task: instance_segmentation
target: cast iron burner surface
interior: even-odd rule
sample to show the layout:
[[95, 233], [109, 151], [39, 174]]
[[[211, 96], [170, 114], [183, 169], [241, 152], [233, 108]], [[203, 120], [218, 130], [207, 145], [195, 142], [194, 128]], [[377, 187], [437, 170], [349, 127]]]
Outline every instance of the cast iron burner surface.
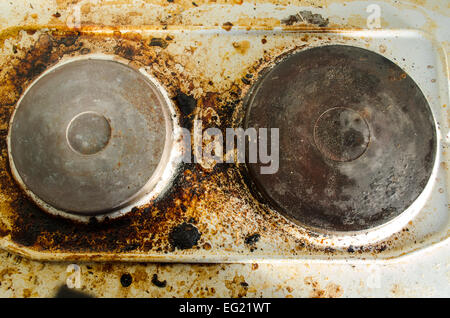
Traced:
[[30, 191], [39, 204], [40, 200], [59, 210], [80, 214], [96, 214], [115, 209], [136, 199], [152, 186], [152, 179], [163, 154], [166, 136], [166, 110], [163, 98], [155, 85], [143, 75], [128, 66], [113, 61], [92, 59], [71, 62], [55, 68], [35, 82], [22, 98], [13, 117], [9, 138], [10, 159], [16, 179], [25, 188]]
[[286, 58], [264, 74], [249, 93], [246, 100], [247, 105], [246, 126], [258, 128], [279, 128], [280, 142], [280, 161], [278, 173], [272, 174], [260, 174], [260, 163], [247, 165], [258, 189], [277, 210], [296, 223], [315, 229], [334, 231], [355, 231], [369, 229], [390, 221], [408, 208], [420, 194], [429, 180], [435, 159], [437, 143], [434, 122], [431, 111], [425, 98], [418, 86], [401, 68], [382, 56], [367, 50], [349, 46], [334, 45], [310, 49], [296, 53]]

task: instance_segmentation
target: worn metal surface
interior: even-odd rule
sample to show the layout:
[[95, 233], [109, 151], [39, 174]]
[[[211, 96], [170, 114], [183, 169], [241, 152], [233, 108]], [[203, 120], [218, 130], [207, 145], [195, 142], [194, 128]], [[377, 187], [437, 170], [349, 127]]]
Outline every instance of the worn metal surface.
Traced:
[[249, 170], [261, 192], [289, 218], [303, 225], [323, 230], [340, 231], [361, 231], [381, 225], [397, 217], [413, 203], [424, 189], [430, 177], [436, 155], [436, 136], [432, 114], [427, 102], [420, 89], [404, 71], [387, 59], [370, 51], [355, 47], [330, 45], [299, 52], [287, 57], [267, 72], [251, 91], [248, 99], [246, 127], [265, 128], [279, 128], [280, 142], [280, 169], [274, 174], [261, 174], [260, 170], [264, 163], [249, 164]]
[[[65, 212], [91, 215], [109, 212], [129, 204], [151, 191], [164, 168], [160, 164], [165, 146], [171, 148], [171, 130], [169, 110], [157, 88], [140, 73], [118, 62], [95, 59], [87, 59], [70, 62], [51, 70], [33, 84], [20, 101], [12, 118], [9, 139], [10, 162], [14, 176], [21, 186], [36, 197], [36, 202], [45, 210], [46, 204]], [[169, 160], [167, 148], [163, 161]]]
[[[443, 138], [438, 158], [439, 165], [431, 195], [417, 216], [405, 222], [406, 226], [387, 231], [388, 235], [371, 243], [336, 248], [337, 241], [316, 233], [304, 232], [271, 210], [259, 205], [246, 189], [246, 183], [236, 166], [183, 165], [173, 186], [162, 200], [140, 205], [124, 217], [102, 223], [79, 224], [48, 216], [29, 203], [15, 186], [8, 171], [6, 145], [2, 142], [1, 247], [30, 257], [57, 259], [134, 260], [248, 262], [260, 265], [227, 265], [83, 264], [82, 271], [89, 275], [82, 288], [99, 296], [208, 296], [331, 296], [338, 290], [337, 296], [368, 295], [433, 295], [448, 293], [448, 253], [447, 150], [447, 139]], [[387, 14], [382, 16], [382, 30], [365, 31], [367, 14], [365, 5], [338, 1], [309, 2], [301, 1], [295, 7], [284, 2], [231, 5], [224, 3], [146, 1], [131, 4], [124, 1], [114, 1], [110, 6], [84, 2], [82, 6], [82, 28], [77, 32], [67, 31], [66, 22], [73, 12], [74, 1], [16, 1], [2, 4], [0, 23], [5, 28], [1, 35], [1, 130], [6, 135], [10, 116], [19, 97], [29, 84], [47, 68], [62, 59], [92, 53], [118, 55], [129, 60], [132, 65], [142, 68], [162, 83], [177, 106], [177, 116], [182, 126], [189, 126], [193, 118], [202, 118], [206, 127], [240, 125], [242, 98], [261, 70], [281, 55], [303, 48], [331, 44], [355, 45], [383, 54], [400, 65], [421, 87], [437, 118], [440, 139], [448, 133], [447, 109], [448, 99], [446, 52], [425, 34], [413, 30], [418, 29], [431, 33], [439, 44], [448, 49], [448, 6], [446, 2], [422, 1], [420, 6], [412, 1], [390, 5], [387, 1], [377, 2]], [[9, 255], [2, 253], [2, 294], [20, 296], [54, 295], [67, 276], [65, 263], [36, 262]], [[374, 288], [368, 282], [373, 269], [383, 271], [381, 288]], [[400, 256], [409, 254], [408, 259], [379, 263], [373, 260]], [[127, 288], [121, 283], [122, 274], [130, 274], [132, 282]], [[277, 260], [293, 261], [297, 264], [276, 264]], [[305, 12], [321, 13], [322, 18]], [[125, 275], [123, 282], [129, 283], [130, 277]], [[328, 22], [326, 29], [317, 26]]]

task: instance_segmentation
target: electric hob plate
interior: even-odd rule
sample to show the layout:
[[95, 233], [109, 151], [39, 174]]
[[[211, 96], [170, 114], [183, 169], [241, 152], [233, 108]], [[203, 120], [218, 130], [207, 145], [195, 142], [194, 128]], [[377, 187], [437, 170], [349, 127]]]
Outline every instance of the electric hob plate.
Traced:
[[279, 129], [279, 170], [273, 174], [260, 174], [263, 163], [250, 164], [249, 169], [261, 191], [289, 218], [300, 224], [316, 229], [336, 231], [359, 231], [378, 226], [391, 220], [403, 212], [414, 202], [425, 187], [431, 175], [436, 155], [436, 136], [433, 117], [425, 97], [417, 85], [401, 68], [381, 55], [356, 47], [337, 45], [332, 45], [305, 50], [291, 55], [266, 72], [251, 91], [248, 101], [247, 127]]

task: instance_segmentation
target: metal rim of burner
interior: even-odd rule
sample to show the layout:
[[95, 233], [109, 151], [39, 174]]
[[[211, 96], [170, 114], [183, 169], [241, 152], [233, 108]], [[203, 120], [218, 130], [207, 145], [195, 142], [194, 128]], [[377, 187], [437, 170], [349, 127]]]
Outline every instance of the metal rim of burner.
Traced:
[[[112, 55], [92, 54], [86, 56], [64, 60], [48, 69], [30, 84], [17, 103], [10, 121], [8, 136], [8, 153], [12, 174], [18, 184], [38, 206], [47, 212], [75, 220], [86, 222], [93, 216], [100, 220], [106, 217], [116, 217], [130, 211], [133, 206], [144, 203], [164, 190], [174, 168], [174, 146], [173, 127], [177, 125], [174, 115], [173, 105], [165, 90], [152, 76], [128, 65], [129, 61]], [[30, 144], [17, 146], [17, 118], [24, 119], [20, 114], [26, 106], [25, 102], [35, 105], [41, 103], [40, 114], [35, 114], [34, 124], [38, 123], [41, 130], [39, 134], [27, 128], [18, 133], [26, 131], [29, 141], [35, 136], [44, 136], [44, 142], [50, 140], [57, 141], [60, 147], [53, 151], [59, 150], [65, 157], [59, 165], [75, 175], [68, 183], [72, 188], [65, 189], [59, 185], [54, 186], [43, 195], [41, 191], [42, 185], [38, 180], [30, 187], [29, 177], [24, 171], [31, 173], [23, 163], [38, 158], [35, 153], [42, 154], [42, 147], [30, 148]], [[53, 96], [54, 100], [63, 101], [58, 105], [53, 105], [54, 109], [53, 119], [60, 120], [55, 125], [42, 119], [42, 108], [51, 110], [52, 105], [41, 106], [44, 96], [38, 92], [43, 86], [43, 92]], [[83, 192], [76, 189], [76, 183], [90, 182], [91, 186]], [[64, 70], [72, 71], [69, 85], [64, 86], [63, 75]], [[77, 166], [85, 169], [81, 174], [80, 169], [71, 171], [68, 159], [72, 158]], [[26, 148], [34, 154], [25, 155], [25, 159], [19, 164], [17, 158]], [[89, 174], [95, 174], [96, 163], [100, 165], [100, 171], [92, 178]], [[58, 89], [67, 94], [62, 98], [57, 98]], [[47, 163], [53, 155], [48, 153], [43, 155]], [[135, 184], [121, 185], [126, 181], [132, 179]], [[60, 84], [54, 87], [53, 92], [48, 89], [53, 84]], [[26, 99], [37, 91], [30, 102]], [[92, 96], [86, 97], [85, 91], [89, 91]], [[45, 134], [45, 130], [50, 131], [54, 130], [52, 134]], [[62, 169], [55, 174], [65, 174]], [[131, 131], [133, 135], [125, 134], [127, 130]], [[94, 179], [99, 176], [103, 182]], [[86, 201], [78, 201], [89, 196]], [[97, 196], [91, 190], [98, 191]], [[47, 164], [46, 172], [50, 172]], [[78, 190], [75, 195], [72, 190]], [[87, 131], [91, 133], [82, 135]]]

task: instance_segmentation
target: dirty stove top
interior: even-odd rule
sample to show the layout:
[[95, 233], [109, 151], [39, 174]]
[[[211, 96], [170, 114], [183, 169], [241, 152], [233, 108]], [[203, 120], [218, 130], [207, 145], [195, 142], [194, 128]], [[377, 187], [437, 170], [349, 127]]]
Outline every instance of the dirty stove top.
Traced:
[[[217, 263], [250, 263], [250, 277], [260, 264], [327, 264], [390, 264], [441, 247], [448, 266], [448, 247], [447, 144], [448, 66], [441, 45], [445, 45], [449, 20], [439, 10], [408, 7], [410, 11], [383, 3], [376, 5], [385, 12], [401, 12], [405, 20], [382, 15], [382, 27], [373, 27], [366, 19], [355, 20], [354, 13], [366, 10], [355, 3], [314, 8], [275, 6], [277, 10], [250, 4], [238, 6], [204, 4], [194, 8], [184, 8], [178, 16], [172, 12], [177, 4], [159, 7], [160, 23], [129, 22], [121, 10], [113, 7], [99, 17], [92, 6], [80, 3], [84, 18], [75, 25], [77, 8], [70, 5], [56, 8], [50, 17], [37, 15], [38, 23], [4, 24], [1, 39], [0, 101], [2, 134], [0, 225], [0, 246], [9, 252], [40, 261], [103, 262], [111, 261]], [[215, 132], [225, 139], [230, 128], [255, 129], [257, 135], [251, 136], [245, 156], [240, 158], [238, 147], [217, 149], [217, 140], [207, 133]], [[405, 25], [408, 15], [432, 16], [438, 25], [429, 31], [426, 25]], [[341, 296], [340, 287], [333, 284], [325, 294]], [[264, 156], [272, 161], [254, 162], [252, 156]], [[270, 132], [266, 147], [262, 143], [264, 129]], [[258, 151], [251, 153], [251, 142], [258, 142]], [[86, 265], [101, 271], [102, 263]], [[23, 266], [32, 268], [40, 263], [33, 261]], [[237, 265], [230, 265], [222, 271], [234, 271]], [[115, 17], [113, 25], [101, 19]], [[154, 264], [142, 269], [145, 273], [153, 270]], [[211, 159], [198, 154], [215, 153]]]

